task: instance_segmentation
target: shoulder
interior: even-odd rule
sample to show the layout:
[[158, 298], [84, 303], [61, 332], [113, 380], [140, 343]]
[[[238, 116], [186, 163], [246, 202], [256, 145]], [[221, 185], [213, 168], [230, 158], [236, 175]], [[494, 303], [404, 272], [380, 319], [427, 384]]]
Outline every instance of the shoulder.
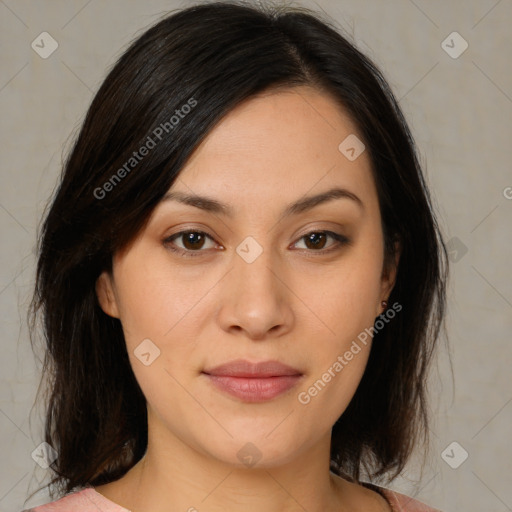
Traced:
[[395, 491], [389, 489], [378, 487], [379, 490], [391, 505], [393, 512], [441, 512], [440, 510], [429, 506], [428, 505], [413, 498]]
[[38, 506], [22, 512], [98, 512], [99, 509], [102, 512], [129, 512], [123, 508], [108, 500], [98, 493], [91, 487], [74, 491], [52, 502]]

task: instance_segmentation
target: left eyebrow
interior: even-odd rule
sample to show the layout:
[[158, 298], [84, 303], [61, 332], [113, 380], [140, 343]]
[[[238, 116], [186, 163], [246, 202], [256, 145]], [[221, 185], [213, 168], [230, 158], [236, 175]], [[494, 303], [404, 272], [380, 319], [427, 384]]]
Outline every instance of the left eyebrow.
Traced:
[[364, 209], [363, 203], [359, 197], [346, 189], [340, 188], [333, 188], [313, 196], [308, 196], [297, 201], [289, 205], [284, 211], [281, 216], [281, 219], [291, 215], [302, 213], [326, 202], [336, 199], [350, 199], [362, 209]]
[[[356, 203], [361, 209], [365, 209], [363, 203], [359, 197], [346, 189], [336, 187], [315, 195], [302, 198], [287, 206], [281, 215], [280, 219], [307, 211], [323, 203], [336, 199], [348, 199]], [[178, 191], [169, 192], [162, 198], [162, 202], [174, 200], [206, 211], [230, 217], [234, 216], [232, 207], [217, 200], [209, 197], [192, 194], [188, 194]]]

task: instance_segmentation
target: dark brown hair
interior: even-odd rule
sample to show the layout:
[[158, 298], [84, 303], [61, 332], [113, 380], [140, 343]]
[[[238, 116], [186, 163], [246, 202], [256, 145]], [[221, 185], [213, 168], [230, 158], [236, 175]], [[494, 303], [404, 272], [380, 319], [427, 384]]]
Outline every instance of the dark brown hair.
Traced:
[[[273, 89], [309, 85], [329, 93], [352, 118], [369, 153], [381, 211], [386, 261], [392, 261], [397, 241], [402, 249], [396, 282], [388, 301], [401, 304], [403, 311], [376, 333], [365, 373], [352, 401], [332, 429], [331, 470], [358, 481], [363, 473], [370, 478], [387, 476], [389, 481], [402, 470], [418, 440], [427, 441], [428, 416], [426, 378], [442, 324], [445, 306], [446, 254], [412, 138], [398, 104], [379, 70], [349, 42], [331, 22], [302, 7], [255, 8], [236, 2], [214, 2], [190, 7], [168, 15], [136, 39], [112, 68], [94, 98], [64, 166], [62, 176], [41, 227], [35, 289], [30, 312], [31, 330], [41, 316], [45, 342], [44, 380], [49, 391], [44, 439], [58, 451], [58, 457], [51, 466], [55, 475], [50, 486], [63, 493], [79, 486], [104, 484], [120, 478], [144, 455], [147, 443], [146, 401], [130, 366], [120, 321], [105, 314], [99, 306], [94, 285], [102, 270], [112, 270], [112, 256], [137, 235], [196, 147], [230, 110], [253, 95]], [[153, 149], [127, 172], [126, 163], [160, 126], [169, 128]], [[172, 129], [169, 121], [183, 105], [195, 105]], [[113, 175], [125, 166], [122, 180], [112, 182]]]

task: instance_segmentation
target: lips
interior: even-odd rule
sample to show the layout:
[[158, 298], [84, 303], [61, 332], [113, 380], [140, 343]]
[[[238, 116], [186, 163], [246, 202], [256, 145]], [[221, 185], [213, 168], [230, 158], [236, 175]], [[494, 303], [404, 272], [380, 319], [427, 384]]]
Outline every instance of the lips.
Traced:
[[302, 375], [301, 371], [274, 360], [264, 361], [257, 363], [251, 363], [248, 361], [239, 359], [215, 367], [211, 369], [205, 370], [202, 372], [210, 375], [219, 376], [241, 377], [250, 378], [262, 378], [297, 375]]
[[297, 385], [303, 376], [300, 370], [276, 361], [265, 361], [254, 364], [244, 360], [236, 360], [202, 371], [211, 383], [219, 390], [244, 402], [252, 403], [268, 401], [284, 393]]

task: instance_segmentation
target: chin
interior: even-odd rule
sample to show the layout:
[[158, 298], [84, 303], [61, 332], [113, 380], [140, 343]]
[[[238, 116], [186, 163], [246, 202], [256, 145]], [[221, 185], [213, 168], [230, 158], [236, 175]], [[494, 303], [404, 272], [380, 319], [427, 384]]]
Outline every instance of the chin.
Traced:
[[223, 424], [233, 437], [229, 438], [223, 433], [214, 436], [210, 436], [203, 441], [209, 445], [203, 444], [203, 451], [208, 452], [214, 458], [227, 464], [241, 468], [252, 469], [250, 468], [260, 469], [278, 467], [292, 462], [302, 450], [307, 449], [308, 437], [298, 425], [295, 433], [287, 429], [278, 427], [281, 422], [283, 427], [287, 420], [283, 421], [281, 416], [277, 421], [271, 421], [260, 422], [259, 426], [252, 423], [252, 428], [249, 422], [239, 423], [237, 428], [227, 424]]

